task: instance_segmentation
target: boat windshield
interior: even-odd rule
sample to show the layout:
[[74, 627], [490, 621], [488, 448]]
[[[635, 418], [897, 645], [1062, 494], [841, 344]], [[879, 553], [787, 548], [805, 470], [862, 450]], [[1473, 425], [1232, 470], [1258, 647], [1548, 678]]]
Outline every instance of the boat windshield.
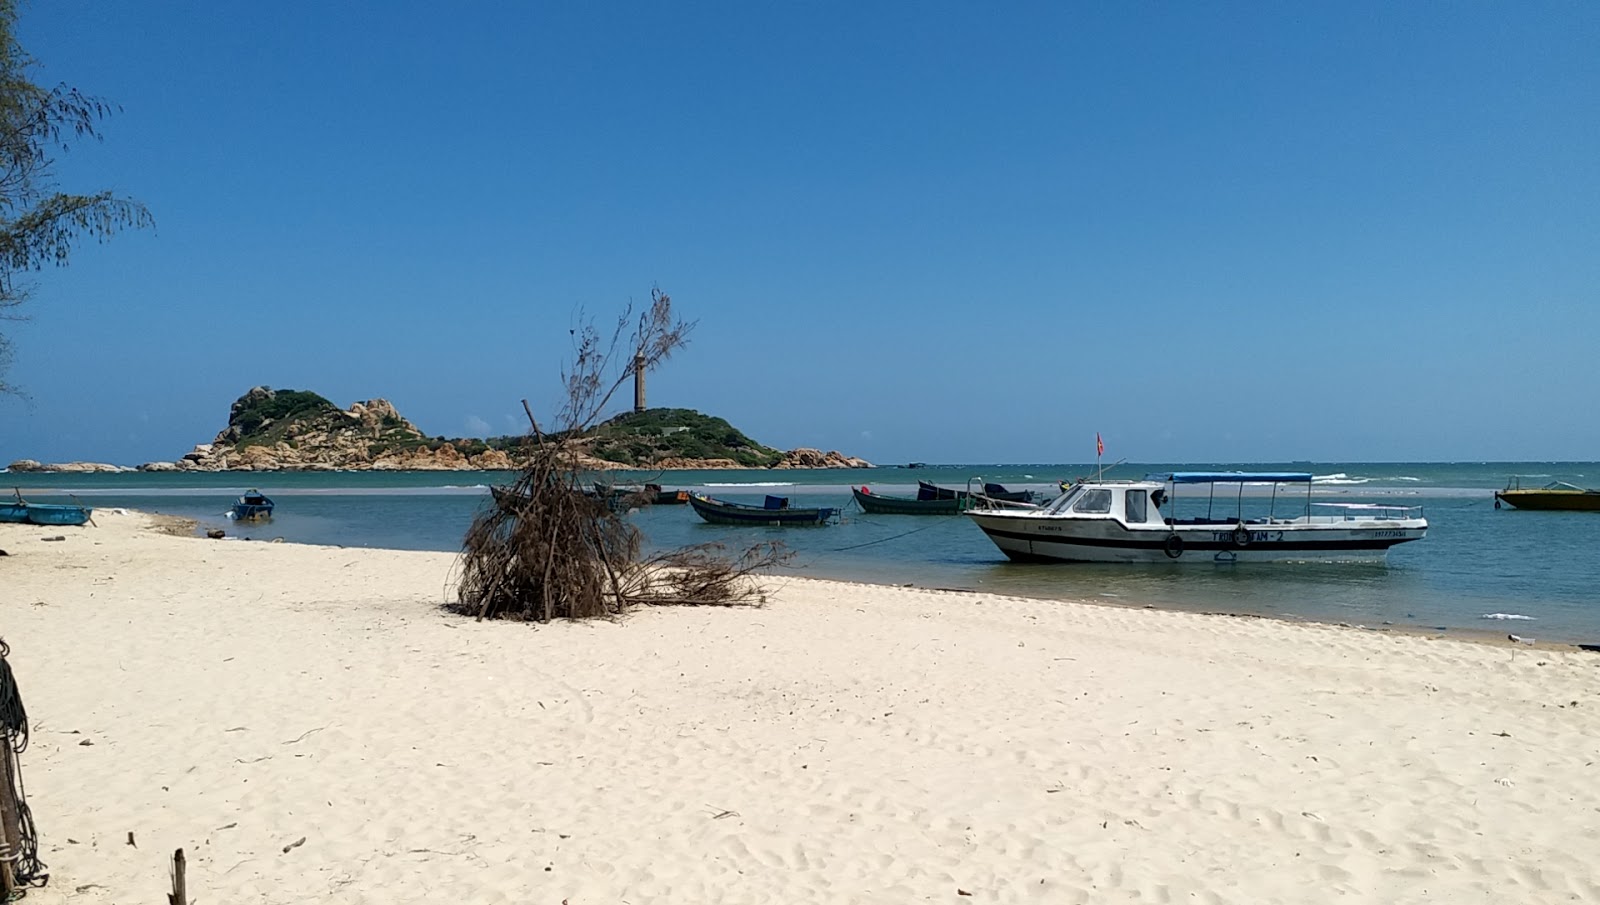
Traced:
[[1053, 503], [1047, 507], [1046, 511], [1052, 513], [1060, 513], [1068, 510], [1085, 491], [1085, 485], [1077, 484], [1068, 489]]

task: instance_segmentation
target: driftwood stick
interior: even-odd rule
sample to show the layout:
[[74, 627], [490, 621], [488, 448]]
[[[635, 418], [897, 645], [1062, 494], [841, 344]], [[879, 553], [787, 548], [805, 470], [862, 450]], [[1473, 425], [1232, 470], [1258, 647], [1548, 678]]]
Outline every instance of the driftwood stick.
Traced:
[[18, 887], [16, 869], [22, 850], [19, 806], [14, 796], [16, 785], [15, 755], [9, 733], [0, 733], [0, 760], [3, 764], [0, 774], [0, 831], [3, 831], [4, 854], [0, 864], [0, 888], [5, 894], [7, 902]]
[[169, 895], [169, 905], [189, 905], [186, 890], [186, 862], [183, 848], [178, 848], [173, 856], [171, 880], [173, 891]]
[[531, 428], [536, 438], [541, 445], [543, 442], [542, 433], [539, 428], [526, 399], [522, 399], [522, 405], [529, 420]]

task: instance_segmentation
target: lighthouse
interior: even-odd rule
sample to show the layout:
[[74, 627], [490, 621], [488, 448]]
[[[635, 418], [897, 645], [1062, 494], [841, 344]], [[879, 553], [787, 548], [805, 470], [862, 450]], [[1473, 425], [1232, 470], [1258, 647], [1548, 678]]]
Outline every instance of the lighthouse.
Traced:
[[645, 355], [641, 352], [635, 355], [633, 364], [634, 376], [634, 413], [643, 412], [646, 407], [645, 376]]

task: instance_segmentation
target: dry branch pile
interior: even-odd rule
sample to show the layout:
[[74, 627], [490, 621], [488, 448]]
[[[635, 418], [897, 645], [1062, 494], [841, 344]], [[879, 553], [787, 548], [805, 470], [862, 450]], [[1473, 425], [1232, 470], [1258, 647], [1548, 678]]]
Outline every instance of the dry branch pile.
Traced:
[[788, 558], [778, 544], [761, 544], [731, 558], [716, 543], [642, 556], [643, 540], [637, 528], [603, 498], [584, 494], [579, 452], [572, 442], [593, 428], [617, 391], [640, 370], [651, 371], [685, 343], [692, 324], [673, 318], [669, 296], [654, 289], [651, 308], [634, 323], [629, 310], [620, 317], [608, 344], [589, 323], [577, 332], [574, 362], [562, 376], [568, 396], [555, 420], [555, 431], [541, 431], [531, 413], [526, 466], [512, 485], [494, 490], [492, 506], [475, 519], [464, 540], [458, 587], [459, 610], [479, 618], [576, 619], [618, 615], [633, 606], [650, 604], [733, 605], [758, 602], [764, 599], [755, 574]]

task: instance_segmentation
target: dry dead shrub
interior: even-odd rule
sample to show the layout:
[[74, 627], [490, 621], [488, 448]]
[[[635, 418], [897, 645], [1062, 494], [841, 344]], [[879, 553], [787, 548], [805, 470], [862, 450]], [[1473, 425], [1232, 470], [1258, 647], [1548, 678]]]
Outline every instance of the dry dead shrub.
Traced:
[[613, 397], [639, 370], [652, 371], [685, 344], [693, 325], [673, 317], [669, 295], [653, 289], [650, 309], [634, 321], [630, 309], [620, 316], [608, 342], [587, 322], [576, 332], [574, 361], [562, 375], [567, 396], [549, 431], [542, 431], [531, 414], [525, 466], [511, 486], [493, 488], [491, 506], [476, 517], [466, 536], [458, 563], [458, 610], [476, 617], [547, 621], [616, 616], [637, 605], [735, 605], [761, 602], [764, 598], [756, 576], [789, 557], [778, 544], [760, 544], [730, 558], [719, 544], [700, 545], [645, 557], [641, 533], [624, 515], [629, 499], [619, 508], [606, 499], [585, 492], [583, 438], [597, 423]]

